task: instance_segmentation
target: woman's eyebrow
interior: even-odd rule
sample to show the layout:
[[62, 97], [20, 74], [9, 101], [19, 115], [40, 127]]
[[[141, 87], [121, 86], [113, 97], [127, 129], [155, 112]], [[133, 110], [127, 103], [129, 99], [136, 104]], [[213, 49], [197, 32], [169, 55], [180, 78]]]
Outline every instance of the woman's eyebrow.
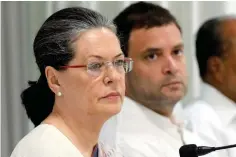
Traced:
[[[94, 57], [100, 59], [104, 59], [104, 57], [97, 55], [91, 55], [87, 57], [89, 58]], [[116, 57], [124, 56], [124, 54], [122, 53], [120, 53], [113, 57], [114, 58], [118, 58]]]

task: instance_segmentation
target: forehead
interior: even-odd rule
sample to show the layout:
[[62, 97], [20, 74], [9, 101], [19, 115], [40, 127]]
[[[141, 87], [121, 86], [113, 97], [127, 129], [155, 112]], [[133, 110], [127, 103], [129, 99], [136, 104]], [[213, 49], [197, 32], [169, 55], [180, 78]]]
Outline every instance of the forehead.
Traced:
[[114, 56], [121, 52], [119, 41], [116, 35], [110, 30], [106, 28], [97, 28], [82, 33], [79, 39], [76, 41], [75, 46], [76, 54], [76, 58], [85, 59], [91, 56], [99, 56], [103, 58], [109, 58]]
[[130, 35], [129, 44], [129, 49], [130, 51], [139, 52], [148, 48], [158, 48], [162, 49], [167, 48], [171, 48], [177, 45], [182, 43], [182, 38], [181, 34], [179, 30], [176, 26], [175, 24], [170, 24], [168, 25], [167, 25], [159, 27], [155, 27], [147, 29], [146, 28], [138, 29], [133, 30]]
[[[228, 58], [235, 58], [236, 54], [235, 52], [236, 44], [236, 19], [229, 19], [231, 20], [224, 21], [221, 25], [221, 30], [220, 28], [222, 39], [224, 42], [224, 50], [228, 51], [227, 52], [226, 54], [231, 56]], [[229, 52], [233, 52], [234, 53], [229, 53]], [[227, 50], [232, 50], [230, 51]]]
[[227, 36], [234, 35], [236, 34], [236, 19], [229, 19], [231, 20], [224, 21], [221, 26], [223, 27], [221, 27], [222, 29], [222, 33], [225, 35], [229, 35]]
[[231, 39], [236, 37], [236, 19], [230, 19], [232, 20], [228, 20], [224, 22], [223, 22], [221, 26], [222, 26], [221, 29], [222, 27], [221, 31], [222, 31], [223, 38], [227, 39]]

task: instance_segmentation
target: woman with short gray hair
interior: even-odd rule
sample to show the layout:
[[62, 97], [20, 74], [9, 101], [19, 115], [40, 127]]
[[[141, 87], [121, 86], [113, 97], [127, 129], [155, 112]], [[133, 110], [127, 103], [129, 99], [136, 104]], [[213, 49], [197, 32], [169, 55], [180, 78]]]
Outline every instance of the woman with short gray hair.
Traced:
[[129, 72], [132, 68], [132, 60], [129, 58], [125, 58], [121, 50], [119, 41], [116, 35], [115, 26], [98, 13], [81, 7], [74, 7], [60, 10], [52, 15], [43, 23], [36, 36], [34, 42], [34, 53], [41, 75], [38, 81], [34, 82], [29, 82], [30, 87], [23, 91], [21, 97], [28, 116], [36, 127], [18, 143], [11, 156], [14, 157], [90, 157], [117, 156], [112, 149], [110, 149], [104, 144], [98, 143], [99, 133], [104, 122], [112, 116], [120, 112], [125, 92], [125, 73]]

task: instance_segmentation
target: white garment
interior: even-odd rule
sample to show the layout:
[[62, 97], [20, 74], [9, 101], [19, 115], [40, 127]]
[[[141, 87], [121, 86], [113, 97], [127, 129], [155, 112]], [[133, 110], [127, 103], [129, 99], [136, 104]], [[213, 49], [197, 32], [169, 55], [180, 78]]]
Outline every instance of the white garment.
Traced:
[[[65, 135], [60, 132], [57, 128], [52, 125], [46, 124], [41, 124], [34, 129], [19, 142], [15, 148], [11, 155], [11, 157], [83, 157], [83, 156], [80, 152]], [[105, 156], [103, 149], [109, 150], [106, 148], [102, 145], [99, 142], [99, 155], [100, 157]], [[110, 152], [106, 151], [108, 153], [112, 154], [111, 156], [113, 156], [112, 152], [114, 150], [110, 150]]]
[[106, 122], [101, 132], [100, 139], [101, 142], [114, 146], [119, 152], [120, 150], [125, 157], [179, 157], [179, 148], [183, 145], [183, 141], [188, 144], [205, 144], [198, 137], [192, 134], [186, 130], [182, 128], [183, 136], [183, 140], [182, 139], [177, 126], [172, 123], [169, 119], [156, 113], [142, 105], [141, 105], [126, 97], [121, 111], [119, 114]]
[[[201, 137], [208, 141], [212, 146], [221, 146], [225, 145], [236, 144], [236, 104], [232, 101], [226, 97], [220, 92], [210, 85], [202, 82], [201, 89], [201, 94], [199, 98], [186, 106], [184, 110], [184, 113], [188, 121], [187, 128], [197, 133]], [[223, 157], [236, 157], [236, 148], [230, 148], [232, 149], [218, 151], [219, 155]]]

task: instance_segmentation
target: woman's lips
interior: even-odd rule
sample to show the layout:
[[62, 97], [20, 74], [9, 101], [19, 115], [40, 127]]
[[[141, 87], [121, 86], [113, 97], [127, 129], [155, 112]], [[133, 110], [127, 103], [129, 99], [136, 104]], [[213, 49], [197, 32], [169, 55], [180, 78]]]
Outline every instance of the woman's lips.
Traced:
[[121, 96], [119, 92], [112, 92], [103, 97], [101, 98], [110, 99], [117, 99], [121, 97], [119, 96]]

